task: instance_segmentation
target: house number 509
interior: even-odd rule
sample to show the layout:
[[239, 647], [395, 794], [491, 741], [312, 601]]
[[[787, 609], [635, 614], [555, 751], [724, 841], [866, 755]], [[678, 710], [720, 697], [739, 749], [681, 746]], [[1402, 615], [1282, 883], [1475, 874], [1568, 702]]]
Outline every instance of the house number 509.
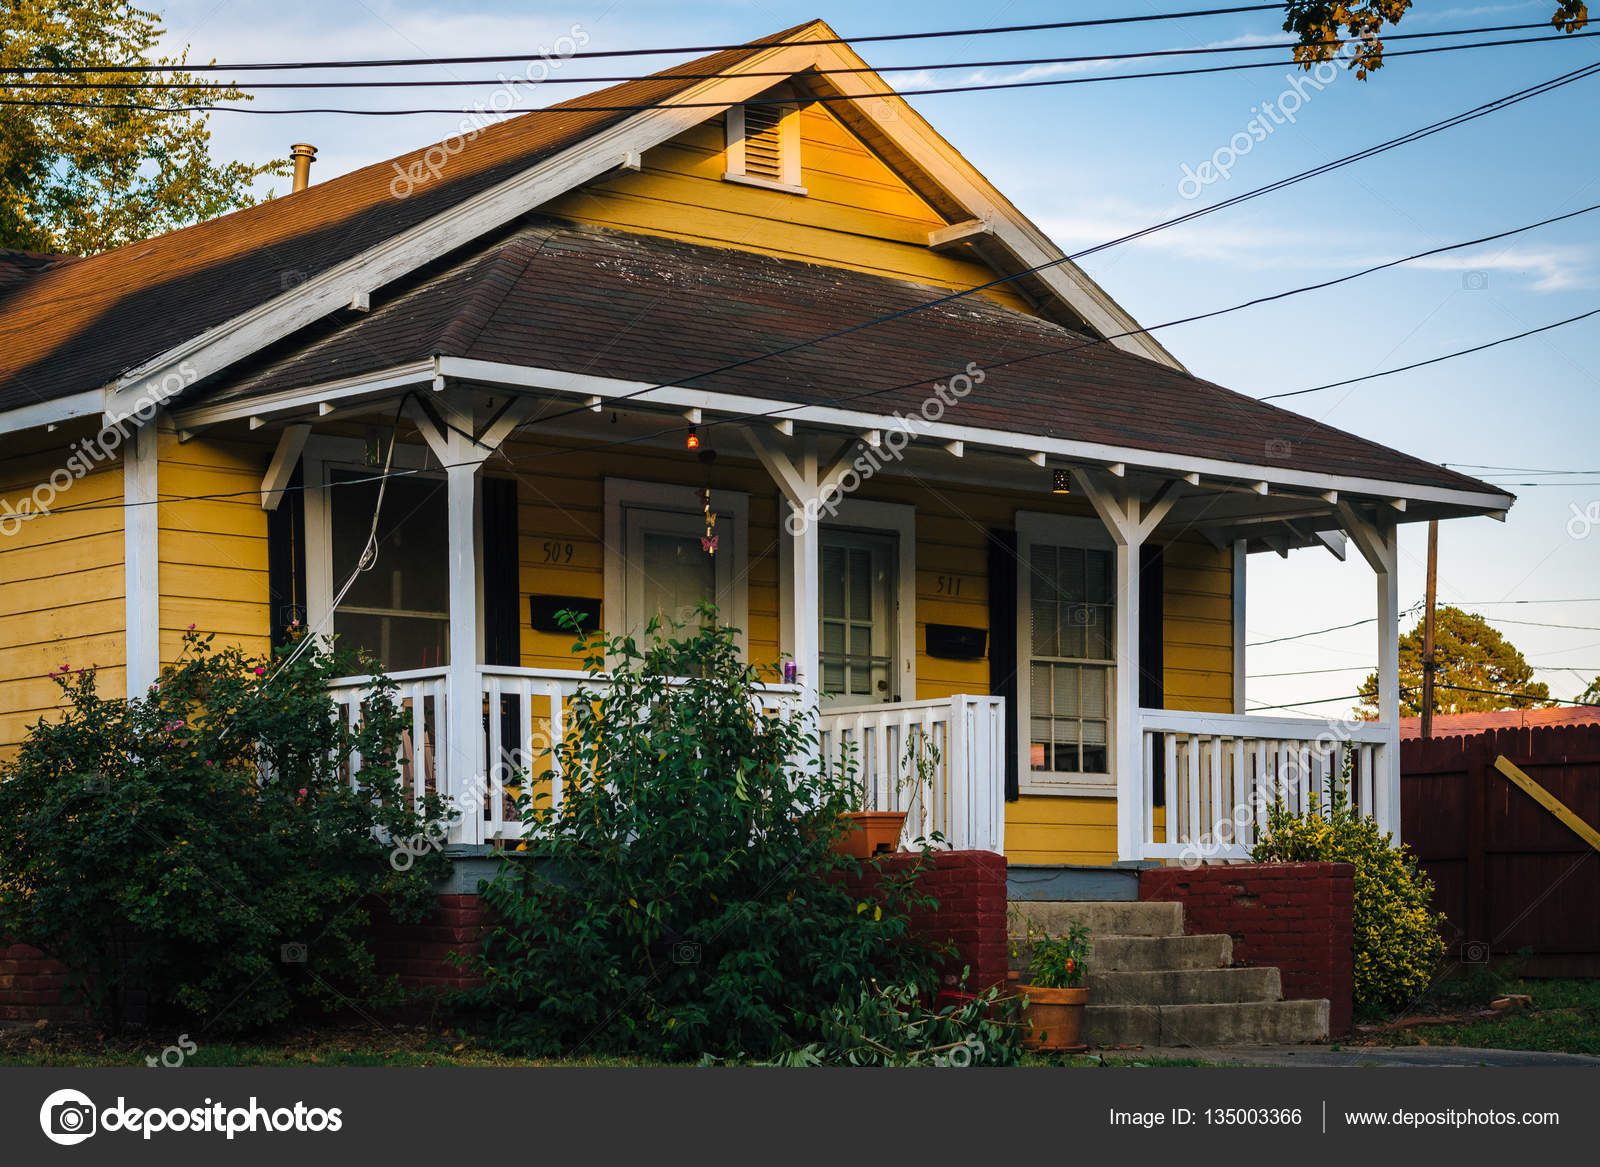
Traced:
[[574, 555], [574, 544], [570, 542], [548, 541], [543, 543], [544, 563], [571, 563]]

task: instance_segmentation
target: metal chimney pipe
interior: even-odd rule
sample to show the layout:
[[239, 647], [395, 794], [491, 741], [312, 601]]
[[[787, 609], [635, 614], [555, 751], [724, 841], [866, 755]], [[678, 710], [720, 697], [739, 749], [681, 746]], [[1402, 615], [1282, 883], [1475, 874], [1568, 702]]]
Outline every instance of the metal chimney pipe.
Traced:
[[293, 179], [292, 192], [299, 192], [309, 187], [309, 174], [311, 163], [316, 159], [316, 147], [306, 143], [297, 143], [291, 146], [291, 156], [293, 163]]

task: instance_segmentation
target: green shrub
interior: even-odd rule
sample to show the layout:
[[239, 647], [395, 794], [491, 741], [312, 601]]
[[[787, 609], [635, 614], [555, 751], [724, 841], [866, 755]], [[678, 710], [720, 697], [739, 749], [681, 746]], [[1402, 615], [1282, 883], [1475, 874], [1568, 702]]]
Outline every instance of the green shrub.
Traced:
[[[381, 681], [355, 733], [338, 723], [325, 683], [339, 674], [361, 670], [346, 656], [308, 650], [274, 676], [283, 659], [257, 659], [234, 648], [212, 651], [210, 638], [189, 632], [183, 655], [145, 696], [131, 701], [99, 695], [94, 669], [59, 673], [65, 713], [31, 728], [18, 756], [0, 771], [0, 935], [35, 946], [60, 960], [97, 1019], [119, 1026], [127, 990], [145, 991], [153, 1014], [176, 1013], [208, 1030], [236, 1030], [276, 1022], [305, 1007], [333, 1010], [379, 992], [366, 939], [368, 897], [378, 897], [400, 919], [417, 919], [435, 903], [431, 881], [447, 860], [430, 848], [403, 873], [390, 863], [391, 847], [378, 839], [427, 837], [442, 808], [433, 799], [417, 814], [399, 786], [397, 750], [404, 718], [389, 683]], [[360, 756], [358, 793], [347, 776], [353, 753]]]
[[1374, 820], [1354, 814], [1348, 797], [1347, 782], [1335, 782], [1326, 807], [1314, 792], [1305, 813], [1296, 815], [1280, 803], [1269, 809], [1266, 835], [1254, 848], [1251, 858], [1261, 862], [1339, 862], [1353, 864], [1354, 1004], [1358, 1014], [1369, 1017], [1406, 1006], [1427, 990], [1443, 956], [1442, 915], [1432, 911], [1433, 882], [1419, 868], [1409, 848], [1394, 845], [1391, 835], [1380, 832]]
[[1087, 961], [1091, 951], [1088, 927], [1080, 923], [1070, 924], [1067, 936], [1056, 939], [1036, 930], [1030, 921], [1027, 929], [1026, 942], [1030, 949], [1027, 974], [1024, 979], [1027, 984], [1040, 988], [1060, 989], [1081, 987], [1085, 982], [1088, 970]]
[[485, 902], [501, 921], [488, 937], [478, 966], [484, 985], [462, 995], [460, 1005], [478, 1018], [488, 1041], [530, 1053], [593, 1052], [676, 1060], [764, 1057], [805, 1044], [818, 1016], [875, 975], [895, 983], [930, 984], [928, 960], [907, 929], [914, 876], [885, 880], [882, 894], [860, 899], [845, 883], [857, 864], [832, 852], [851, 778], [818, 764], [814, 717], [792, 708], [760, 714], [759, 672], [740, 661], [735, 631], [719, 625], [708, 607], [696, 629], [668, 640], [651, 627], [648, 648], [628, 638], [592, 638], [579, 645], [591, 676], [609, 670], [610, 684], [580, 693], [572, 703], [573, 729], [556, 748], [564, 786], [559, 808], [522, 801], [531, 837], [484, 889]]

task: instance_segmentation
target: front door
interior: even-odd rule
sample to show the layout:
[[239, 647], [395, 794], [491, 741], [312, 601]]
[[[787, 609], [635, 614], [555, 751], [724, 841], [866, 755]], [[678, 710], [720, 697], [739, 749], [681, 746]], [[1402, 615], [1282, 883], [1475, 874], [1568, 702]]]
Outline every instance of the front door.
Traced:
[[824, 530], [821, 535], [821, 670], [825, 703], [832, 707], [890, 702], [900, 697], [895, 688], [896, 630], [896, 542], [892, 536], [850, 531]]

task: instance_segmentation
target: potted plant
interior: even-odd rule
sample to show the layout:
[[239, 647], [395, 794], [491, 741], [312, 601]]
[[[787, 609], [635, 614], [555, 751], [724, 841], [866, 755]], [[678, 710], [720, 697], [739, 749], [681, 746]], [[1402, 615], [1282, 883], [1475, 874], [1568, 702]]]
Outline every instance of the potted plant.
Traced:
[[[851, 809], [843, 812], [849, 828], [835, 843], [835, 850], [860, 860], [897, 850], [911, 806], [915, 805], [920, 817], [925, 804], [926, 792], [931, 792], [936, 772], [942, 756], [938, 745], [922, 727], [915, 727], [907, 734], [906, 745], [896, 779], [895, 792], [902, 796], [913, 789], [917, 791], [916, 799], [898, 798], [908, 809], [875, 811], [863, 809], [866, 796], [866, 784], [858, 781], [850, 786]], [[844, 773], [853, 775], [855, 743], [846, 743], [841, 764]], [[936, 833], [924, 842], [942, 841]]]
[[1018, 985], [1018, 993], [1025, 1002], [1024, 1020], [1028, 1031], [1023, 1044], [1029, 1048], [1057, 1052], [1080, 1052], [1087, 1047], [1081, 1042], [1083, 1011], [1088, 999], [1087, 958], [1091, 951], [1087, 927], [1081, 924], [1072, 924], [1065, 938], [1052, 938], [1029, 925], [1027, 936], [1031, 949], [1025, 983]]

